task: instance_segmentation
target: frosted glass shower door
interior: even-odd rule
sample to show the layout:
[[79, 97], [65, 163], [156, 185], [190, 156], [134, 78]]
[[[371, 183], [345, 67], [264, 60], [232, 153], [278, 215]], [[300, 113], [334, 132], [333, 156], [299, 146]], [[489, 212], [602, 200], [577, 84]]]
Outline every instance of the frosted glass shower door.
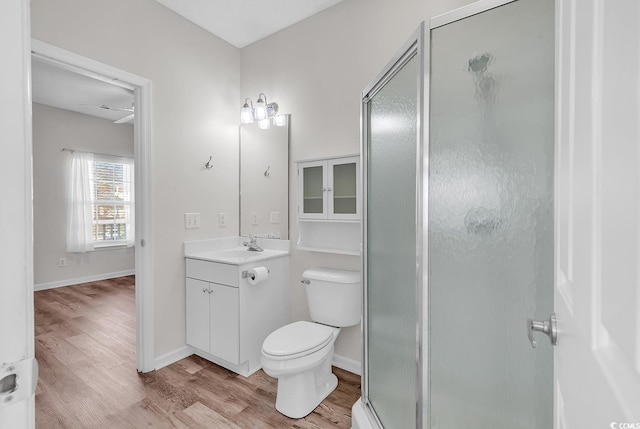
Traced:
[[546, 320], [553, 310], [553, 187], [554, 161], [554, 0], [520, 0], [431, 29], [429, 149], [429, 366], [429, 428], [549, 429], [553, 427], [553, 353], [548, 338], [539, 335], [537, 348], [533, 349], [526, 335], [526, 318]]
[[369, 98], [365, 108], [366, 138], [365, 147], [366, 167], [366, 221], [365, 278], [366, 282], [365, 359], [365, 399], [385, 428], [415, 428], [418, 379], [416, 355], [417, 346], [416, 339], [417, 314], [416, 307], [416, 170], [419, 60], [414, 49], [401, 63], [376, 93]]

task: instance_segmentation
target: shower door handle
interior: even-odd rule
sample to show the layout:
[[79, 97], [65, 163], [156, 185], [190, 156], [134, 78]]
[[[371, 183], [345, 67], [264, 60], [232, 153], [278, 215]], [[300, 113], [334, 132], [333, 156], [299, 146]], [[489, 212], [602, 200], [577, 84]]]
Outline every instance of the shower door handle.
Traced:
[[556, 314], [552, 312], [550, 316], [548, 321], [540, 321], [531, 319], [527, 319], [527, 330], [528, 338], [533, 348], [537, 347], [537, 343], [533, 335], [534, 331], [541, 332], [545, 334], [549, 337], [551, 344], [555, 346], [557, 343], [557, 319]]

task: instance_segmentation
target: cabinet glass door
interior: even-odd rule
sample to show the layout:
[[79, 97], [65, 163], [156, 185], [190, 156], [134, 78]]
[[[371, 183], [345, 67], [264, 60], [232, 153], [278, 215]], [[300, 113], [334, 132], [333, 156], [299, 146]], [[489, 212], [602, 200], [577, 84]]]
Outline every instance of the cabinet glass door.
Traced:
[[321, 215], [326, 213], [324, 197], [325, 197], [325, 168], [323, 163], [312, 162], [301, 166], [302, 190], [303, 191], [301, 208], [302, 210], [301, 215]]
[[356, 157], [340, 160], [329, 160], [328, 166], [329, 172], [328, 194], [329, 198], [329, 215], [335, 218], [358, 218], [359, 216], [357, 208], [358, 206], [357, 190], [359, 173], [358, 172], [358, 159]]

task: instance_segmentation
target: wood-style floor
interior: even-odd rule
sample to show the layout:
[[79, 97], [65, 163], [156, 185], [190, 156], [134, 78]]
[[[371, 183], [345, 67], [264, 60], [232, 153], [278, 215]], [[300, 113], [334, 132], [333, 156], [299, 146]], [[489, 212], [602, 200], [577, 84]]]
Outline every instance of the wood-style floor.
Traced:
[[360, 377], [334, 367], [334, 372], [339, 378], [338, 388], [306, 418], [297, 420], [287, 418], [275, 410], [276, 381], [260, 371], [247, 378], [238, 375], [194, 355], [157, 371], [139, 375], [135, 368], [135, 323], [134, 276], [35, 292], [35, 314], [36, 356], [40, 365], [39, 381], [36, 393], [36, 427], [40, 429], [70, 428], [74, 429], [119, 428], [351, 428], [350, 408], [360, 395]]

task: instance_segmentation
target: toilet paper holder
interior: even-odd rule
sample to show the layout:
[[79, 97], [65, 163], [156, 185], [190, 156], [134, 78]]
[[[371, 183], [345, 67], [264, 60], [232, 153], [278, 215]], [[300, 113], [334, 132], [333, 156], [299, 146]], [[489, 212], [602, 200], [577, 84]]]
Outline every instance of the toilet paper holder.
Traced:
[[[249, 273], [248, 270], [245, 270], [241, 272], [241, 278], [245, 278], [249, 277]], [[267, 272], [270, 273], [270, 269], [267, 268]]]

